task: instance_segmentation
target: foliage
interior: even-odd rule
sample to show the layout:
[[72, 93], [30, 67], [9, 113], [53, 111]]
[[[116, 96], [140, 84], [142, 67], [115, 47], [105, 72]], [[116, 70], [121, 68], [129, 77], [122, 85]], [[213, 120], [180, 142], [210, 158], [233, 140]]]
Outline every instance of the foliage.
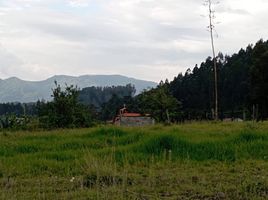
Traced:
[[108, 102], [110, 100], [116, 95], [119, 98], [129, 97], [133, 97], [136, 91], [134, 86], [130, 84], [125, 85], [127, 86], [122, 86], [102, 87], [93, 87], [95, 86], [84, 88], [80, 91], [79, 92], [79, 102], [80, 102], [86, 105], [93, 105], [98, 108], [100, 108], [103, 104]]
[[122, 108], [125, 102], [124, 103], [124, 99], [119, 97], [115, 94], [113, 94], [111, 98], [108, 102], [102, 104], [101, 117], [102, 121], [103, 119], [104, 121], [113, 119], [117, 114], [120, 108]]
[[11, 115], [5, 115], [0, 117], [0, 129], [17, 130], [26, 130], [27, 128], [27, 124], [32, 120], [31, 118], [26, 116], [18, 117], [15, 115], [9, 114]]
[[145, 91], [138, 96], [137, 99], [139, 107], [140, 112], [145, 114], [148, 113], [152, 115], [158, 122], [164, 122], [177, 121], [180, 117], [180, 109], [181, 105], [179, 101], [171, 95], [169, 91], [168, 90], [168, 82], [165, 83], [161, 82], [160, 83], [157, 88], [152, 89], [148, 91]]
[[91, 108], [82, 104], [78, 102], [78, 98], [79, 92], [77, 87], [72, 86], [66, 86], [64, 90], [62, 90], [61, 86], [55, 82], [56, 88], [53, 89], [53, 95], [52, 93], [53, 101], [51, 102], [38, 102], [37, 105], [39, 113], [40, 121], [44, 128], [51, 128], [84, 127], [88, 127], [92, 125], [92, 117]]
[[1, 103], [0, 106], [0, 116], [12, 114], [19, 116], [27, 115], [31, 115], [32, 116], [37, 115], [37, 111], [36, 108], [35, 103], [20, 103], [16, 102], [18, 103]]
[[125, 105], [129, 111], [137, 111], [136, 106], [135, 108], [136, 103], [135, 101], [135, 97], [127, 96], [121, 97], [116, 94], [113, 94], [111, 98], [108, 102], [102, 104], [101, 113], [100, 119], [104, 121], [113, 119], [118, 113], [121, 108]]
[[264, 43], [261, 39], [256, 45], [256, 46], [253, 50], [253, 65], [251, 69], [250, 83], [250, 92], [252, 103], [252, 104], [257, 105], [256, 106], [258, 110], [258, 116], [256, 116], [260, 119], [264, 119], [268, 118], [268, 41]]
[[[225, 56], [220, 52], [217, 57], [218, 75], [219, 101], [219, 116], [221, 119], [226, 118], [242, 118], [250, 119], [253, 111], [252, 109], [253, 105], [258, 109], [259, 119], [266, 119], [268, 116], [268, 104], [267, 106], [268, 94], [267, 86], [268, 78], [267, 72], [268, 54], [268, 41], [259, 40], [255, 46], [249, 45], [245, 50], [241, 49], [238, 53], [231, 56]], [[169, 85], [169, 90], [174, 97], [182, 103], [184, 116], [185, 119], [212, 119], [214, 105], [213, 72], [213, 62], [210, 56], [198, 68], [197, 64], [192, 70], [188, 69], [184, 75], [180, 74], [171, 81]]]
[[103, 120], [110, 120], [114, 118], [117, 114], [120, 108], [121, 108], [125, 105], [128, 111], [132, 112], [136, 112], [144, 114], [149, 114], [153, 117], [159, 122], [174, 122], [179, 120], [181, 115], [180, 103], [177, 99], [172, 96], [168, 90], [168, 82], [164, 83], [162, 82], [155, 88], [151, 89], [147, 91], [144, 91], [138, 95], [134, 97], [128, 96], [121, 97], [115, 94], [112, 97], [108, 102], [102, 105], [101, 118]]
[[[90, 121], [97, 120], [104, 120], [104, 121], [112, 119], [116, 114], [118, 110], [125, 103], [129, 104], [129, 102], [133, 100], [133, 97], [136, 91], [134, 85], [128, 84], [125, 86], [99, 87], [88, 87], [81, 90], [72, 86], [66, 86], [66, 91], [63, 91], [61, 87], [57, 84], [53, 92], [56, 93], [52, 95], [55, 101], [53, 102], [38, 101], [35, 103], [6, 103], [0, 104], [0, 116], [3, 116], [13, 114], [19, 117], [28, 116], [34, 116], [38, 115], [43, 128], [56, 127], [66, 127], [67, 124], [73, 124], [69, 122], [74, 120], [75, 126], [90, 126]], [[76, 115], [75, 120], [72, 116]], [[57, 112], [57, 116], [53, 115]], [[91, 115], [87, 114], [91, 112]], [[73, 125], [70, 125], [71, 128]]]

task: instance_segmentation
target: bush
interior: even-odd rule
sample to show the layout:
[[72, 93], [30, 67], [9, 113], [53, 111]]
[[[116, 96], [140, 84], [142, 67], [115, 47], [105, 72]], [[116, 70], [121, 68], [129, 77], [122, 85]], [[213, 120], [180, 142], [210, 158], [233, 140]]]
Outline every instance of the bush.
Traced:
[[79, 92], [78, 88], [73, 86], [74, 85], [68, 86], [66, 84], [65, 90], [62, 90], [61, 86], [55, 82], [56, 87], [53, 91], [53, 101], [45, 103], [46, 102], [37, 102], [38, 107], [39, 117], [41, 127], [46, 129], [61, 128], [89, 127], [93, 125], [92, 120], [91, 107], [83, 105], [78, 102], [78, 96]]

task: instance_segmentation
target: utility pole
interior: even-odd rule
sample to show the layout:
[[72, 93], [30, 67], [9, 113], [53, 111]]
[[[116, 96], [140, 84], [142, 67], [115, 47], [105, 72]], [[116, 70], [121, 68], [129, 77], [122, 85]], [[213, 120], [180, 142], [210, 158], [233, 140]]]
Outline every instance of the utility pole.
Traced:
[[207, 5], [209, 10], [209, 26], [208, 26], [210, 34], [211, 44], [213, 56], [214, 72], [214, 87], [215, 97], [214, 95], [215, 100], [215, 104], [214, 119], [217, 120], [218, 120], [218, 83], [217, 68], [217, 64], [215, 52], [214, 41], [213, 32], [215, 27], [213, 21], [213, 20], [215, 17], [214, 13], [216, 12], [212, 9], [212, 0], [205, 0], [205, 5]]

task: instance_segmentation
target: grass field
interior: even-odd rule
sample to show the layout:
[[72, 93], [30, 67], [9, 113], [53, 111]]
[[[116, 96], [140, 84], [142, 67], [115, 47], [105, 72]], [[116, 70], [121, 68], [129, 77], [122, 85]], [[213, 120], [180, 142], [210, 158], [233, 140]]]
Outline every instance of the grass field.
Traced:
[[91, 129], [59, 130], [47, 132], [0, 132], [0, 199], [250, 199], [268, 199], [268, 122], [258, 123], [220, 123], [206, 122], [169, 126], [156, 125], [151, 127], [135, 128], [100, 127]]

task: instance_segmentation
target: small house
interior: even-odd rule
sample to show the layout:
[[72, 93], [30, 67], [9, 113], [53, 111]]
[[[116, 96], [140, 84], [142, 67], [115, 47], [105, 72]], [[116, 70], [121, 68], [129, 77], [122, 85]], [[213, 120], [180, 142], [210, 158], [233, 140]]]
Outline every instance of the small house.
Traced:
[[128, 112], [125, 106], [123, 106], [125, 107], [119, 110], [119, 114], [115, 117], [114, 122], [115, 125], [122, 126], [140, 126], [153, 125], [155, 124], [155, 120], [149, 115], [148, 114], [144, 115], [143, 115], [139, 113], [134, 113]]

